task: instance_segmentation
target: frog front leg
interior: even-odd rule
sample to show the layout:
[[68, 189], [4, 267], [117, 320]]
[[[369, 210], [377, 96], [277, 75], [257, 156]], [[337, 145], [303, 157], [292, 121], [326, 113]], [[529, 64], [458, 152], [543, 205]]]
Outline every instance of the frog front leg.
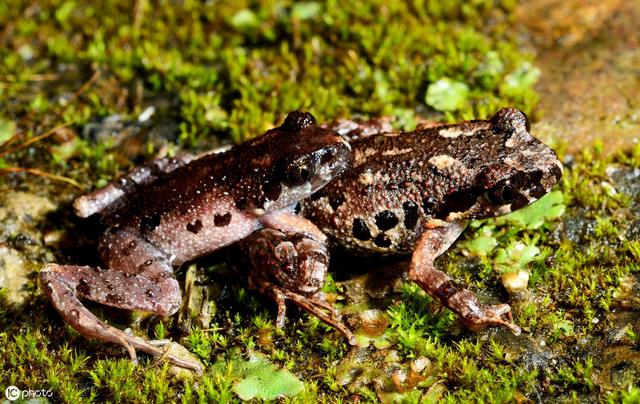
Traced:
[[490, 326], [502, 326], [507, 328], [517, 335], [521, 334], [521, 329], [511, 321], [512, 316], [509, 304], [489, 305], [483, 305], [479, 303], [476, 296], [469, 290], [458, 287], [448, 275], [436, 269], [433, 261], [444, 252], [459, 236], [466, 226], [466, 222], [448, 222], [425, 231], [416, 245], [411, 261], [409, 273], [409, 278], [416, 283], [431, 296], [460, 316], [465, 326], [475, 332]]
[[254, 233], [242, 242], [240, 246], [248, 268], [248, 283], [250, 288], [257, 290], [261, 293], [274, 299], [277, 305], [278, 312], [276, 322], [277, 327], [283, 327], [286, 314], [286, 300], [291, 301], [300, 308], [315, 316], [327, 324], [334, 327], [345, 335], [351, 344], [355, 345], [355, 338], [349, 329], [341, 320], [341, 316], [333, 306], [319, 297], [318, 292], [325, 282], [329, 261], [329, 253], [324, 240], [319, 240], [313, 235], [301, 233], [287, 233], [271, 228], [265, 228]]
[[165, 357], [175, 365], [201, 372], [203, 368], [199, 363], [182, 359], [166, 353], [150, 341], [131, 335], [104, 323], [83, 306], [80, 299], [87, 299], [103, 304], [127, 310], [142, 310], [165, 316], [171, 315], [177, 311], [181, 302], [181, 292], [170, 263], [165, 254], [139, 236], [121, 230], [107, 234], [101, 239], [99, 247], [102, 259], [108, 267], [103, 269], [86, 266], [80, 266], [49, 264], [40, 272], [40, 278], [47, 296], [66, 322], [84, 336], [118, 344], [125, 348], [133, 361], [137, 362], [135, 349], [139, 349], [157, 357]]

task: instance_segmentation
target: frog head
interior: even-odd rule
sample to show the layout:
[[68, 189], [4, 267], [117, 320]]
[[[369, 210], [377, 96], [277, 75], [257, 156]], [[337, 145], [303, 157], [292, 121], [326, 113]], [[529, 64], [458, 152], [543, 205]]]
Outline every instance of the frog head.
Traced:
[[[509, 213], [530, 204], [550, 191], [562, 176], [563, 168], [555, 152], [549, 147], [529, 133], [530, 127], [527, 117], [521, 111], [511, 108], [503, 108], [488, 121], [472, 121], [473, 134], [465, 138], [464, 151], [455, 155], [460, 162], [462, 175], [458, 175], [455, 190], [445, 195], [440, 210], [440, 217], [449, 221], [491, 217]], [[443, 130], [451, 132], [452, 128]]]
[[288, 207], [318, 190], [346, 169], [351, 164], [351, 148], [348, 142], [335, 131], [319, 127], [313, 115], [302, 111], [290, 112], [282, 125], [270, 130], [262, 136], [254, 140], [251, 145], [255, 152], [247, 166], [257, 168], [265, 175], [259, 181], [261, 187], [256, 205], [257, 208], [271, 211]]
[[501, 136], [503, 140], [503, 144], [497, 160], [484, 167], [476, 178], [476, 186], [482, 196], [479, 200], [479, 207], [483, 216], [495, 216], [511, 212], [521, 208], [535, 201], [550, 191], [562, 176], [563, 168], [555, 152], [549, 147], [529, 133], [530, 129], [527, 117], [520, 110], [509, 108], [504, 108], [494, 115], [491, 121], [491, 131]]

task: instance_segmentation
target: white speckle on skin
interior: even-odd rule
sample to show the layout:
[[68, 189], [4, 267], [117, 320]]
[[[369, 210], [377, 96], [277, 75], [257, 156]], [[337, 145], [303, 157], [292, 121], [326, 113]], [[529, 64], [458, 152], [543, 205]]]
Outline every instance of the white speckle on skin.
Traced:
[[448, 155], [438, 155], [431, 157], [427, 162], [432, 165], [441, 170], [445, 170], [455, 165], [463, 164], [460, 161]]
[[408, 148], [402, 149], [394, 148], [392, 149], [383, 151], [381, 156], [392, 156], [404, 154], [411, 152], [414, 149], [410, 148]]

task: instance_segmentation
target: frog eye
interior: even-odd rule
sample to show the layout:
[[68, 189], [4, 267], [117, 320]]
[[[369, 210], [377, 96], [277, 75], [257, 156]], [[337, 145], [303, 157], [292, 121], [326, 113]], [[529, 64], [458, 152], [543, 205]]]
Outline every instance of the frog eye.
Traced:
[[486, 191], [484, 194], [485, 199], [487, 199], [491, 204], [496, 205], [505, 205], [511, 203], [511, 201], [515, 199], [516, 195], [514, 189], [511, 185], [509, 181], [505, 181], [500, 183]]
[[303, 161], [295, 162], [286, 168], [285, 173], [285, 181], [290, 185], [294, 186], [298, 186], [303, 184], [310, 180], [314, 173], [314, 168], [310, 163]]

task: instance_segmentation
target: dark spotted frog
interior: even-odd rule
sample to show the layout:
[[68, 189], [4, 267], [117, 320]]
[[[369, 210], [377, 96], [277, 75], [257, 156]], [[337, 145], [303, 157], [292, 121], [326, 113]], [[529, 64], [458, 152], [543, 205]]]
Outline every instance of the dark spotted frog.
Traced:
[[74, 205], [80, 217], [99, 214], [107, 229], [99, 241], [99, 254], [106, 268], [84, 266], [49, 264], [40, 273], [41, 282], [50, 301], [66, 321], [82, 335], [118, 344], [126, 348], [132, 360], [136, 361], [136, 349], [167, 359], [179, 366], [201, 371], [201, 364], [166, 354], [157, 344], [124, 332], [101, 321], [83, 306], [79, 299], [87, 299], [103, 304], [129, 310], [142, 310], [165, 316], [175, 313], [181, 304], [181, 292], [172, 268], [245, 238], [259, 228], [267, 227], [324, 241], [325, 236], [310, 222], [292, 211], [296, 203], [321, 188], [346, 168], [351, 160], [350, 146], [337, 132], [319, 127], [311, 114], [297, 111], [289, 114], [283, 124], [252, 140], [221, 153], [208, 154], [194, 159], [162, 159], [134, 171], [103, 189], [77, 199]]
[[[459, 236], [469, 220], [499, 216], [519, 209], [533, 202], [551, 190], [561, 177], [563, 168], [554, 151], [531, 135], [527, 117], [517, 109], [505, 108], [496, 113], [490, 120], [473, 120], [454, 125], [423, 125], [413, 132], [393, 133], [385, 120], [361, 121], [339, 121], [332, 127], [350, 137], [354, 158], [353, 167], [301, 203], [300, 214], [314, 223], [335, 243], [356, 254], [412, 254], [408, 277], [442, 304], [457, 314], [468, 328], [475, 331], [491, 326], [504, 326], [517, 335], [522, 331], [513, 321], [509, 304], [482, 305], [472, 292], [459, 286], [445, 273], [435, 268], [434, 262]], [[323, 307], [315, 295], [324, 282], [329, 256], [319, 241], [272, 230], [254, 233], [244, 249], [253, 265], [250, 270], [250, 278], [260, 279], [258, 289], [273, 296], [277, 289], [279, 312], [284, 315], [283, 299], [287, 298], [341, 331], [353, 342], [353, 336], [334, 309]]]

